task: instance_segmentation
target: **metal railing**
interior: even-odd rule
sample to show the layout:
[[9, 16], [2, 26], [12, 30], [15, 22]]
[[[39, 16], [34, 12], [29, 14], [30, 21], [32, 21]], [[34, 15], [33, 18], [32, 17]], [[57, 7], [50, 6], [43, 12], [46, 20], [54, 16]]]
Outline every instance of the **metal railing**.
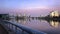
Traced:
[[4, 26], [4, 27], [8, 27], [8, 29], [14, 31], [15, 33], [16, 34], [47, 34], [45, 33], [40, 31], [34, 30], [30, 28], [25, 27], [17, 23], [13, 23], [8, 21], [0, 21], [0, 24]]

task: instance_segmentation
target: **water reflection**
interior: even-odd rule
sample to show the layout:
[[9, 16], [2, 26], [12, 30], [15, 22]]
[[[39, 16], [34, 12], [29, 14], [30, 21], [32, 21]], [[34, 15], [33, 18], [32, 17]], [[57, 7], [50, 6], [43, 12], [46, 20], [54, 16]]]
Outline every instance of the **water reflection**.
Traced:
[[[48, 22], [51, 27], [59, 28], [58, 27], [60, 23], [58, 22], [60, 21], [49, 20], [50, 21], [45, 20], [45, 21], [44, 20], [39, 20], [40, 22], [43, 21], [45, 22], [46, 21]], [[26, 24], [28, 20], [30, 23], [31, 21], [31, 19], [26, 19], [24, 20], [17, 20], [16, 19], [17, 23]], [[32, 18], [32, 20], [33, 20], [33, 19]]]
[[57, 21], [52, 21], [54, 20], [50, 21], [50, 25], [56, 28], [58, 28], [59, 24], [59, 22]]
[[30, 27], [34, 29], [35, 29], [45, 32], [49, 34], [56, 34], [56, 33], [60, 34], [59, 32], [60, 30], [60, 22], [59, 21], [49, 20], [37, 19], [19, 19], [14, 21], [16, 22], [23, 25]]
[[16, 19], [16, 22], [22, 24], [26, 24], [27, 20], [26, 22], [26, 19], [21, 19], [23, 20], [18, 19], [17, 21]]

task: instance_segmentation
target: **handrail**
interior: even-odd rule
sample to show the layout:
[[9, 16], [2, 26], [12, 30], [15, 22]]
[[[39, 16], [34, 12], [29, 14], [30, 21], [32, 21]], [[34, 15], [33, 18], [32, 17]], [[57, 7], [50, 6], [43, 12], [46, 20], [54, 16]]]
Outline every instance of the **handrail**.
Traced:
[[25, 27], [17, 23], [13, 23], [8, 21], [2, 21], [2, 22], [7, 24], [8, 22], [9, 28], [11, 24], [13, 29], [13, 26], [17, 27], [15, 28], [16, 30], [17, 33], [17, 28], [21, 29], [24, 33], [24, 31], [27, 32], [29, 34], [47, 34], [45, 33], [40, 31], [34, 30], [30, 28]]

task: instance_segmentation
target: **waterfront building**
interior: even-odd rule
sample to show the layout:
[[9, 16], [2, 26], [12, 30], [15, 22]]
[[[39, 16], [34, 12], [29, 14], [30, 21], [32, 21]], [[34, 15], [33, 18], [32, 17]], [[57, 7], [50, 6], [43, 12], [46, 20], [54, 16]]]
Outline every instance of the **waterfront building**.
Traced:
[[59, 17], [59, 12], [57, 11], [53, 11], [50, 13], [50, 17]]
[[7, 14], [0, 14], [0, 19], [8, 19], [9, 17], [9, 15]]

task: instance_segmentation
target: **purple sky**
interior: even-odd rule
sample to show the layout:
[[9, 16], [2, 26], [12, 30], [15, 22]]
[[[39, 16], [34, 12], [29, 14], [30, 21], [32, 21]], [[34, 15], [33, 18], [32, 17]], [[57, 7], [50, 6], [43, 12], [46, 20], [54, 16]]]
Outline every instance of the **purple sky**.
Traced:
[[51, 12], [49, 11], [56, 10], [60, 11], [60, 0], [0, 0], [0, 13], [8, 13], [15, 14], [20, 13], [18, 14], [23, 13], [24, 13], [28, 15], [36, 16], [40, 16], [40, 15], [44, 16], [49, 14]]

